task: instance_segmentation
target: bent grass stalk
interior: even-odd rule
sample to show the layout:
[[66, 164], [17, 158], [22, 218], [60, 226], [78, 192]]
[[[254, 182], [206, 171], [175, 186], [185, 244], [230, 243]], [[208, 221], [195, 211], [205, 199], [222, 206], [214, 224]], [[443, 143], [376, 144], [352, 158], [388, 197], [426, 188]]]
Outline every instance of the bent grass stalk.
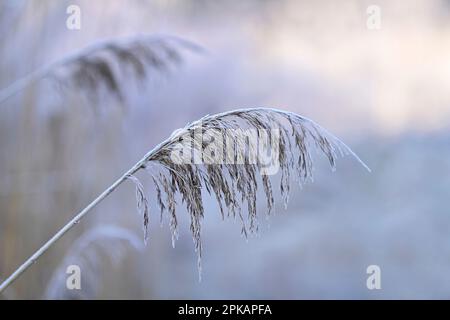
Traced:
[[[245, 160], [243, 164], [228, 163], [199, 165], [190, 163], [177, 164], [171, 156], [182, 140], [190, 145], [194, 152], [200, 153], [204, 159], [209, 160], [202, 140], [195, 137], [195, 130], [205, 131], [214, 130], [214, 142], [219, 150], [224, 146], [218, 142], [229, 128], [238, 131], [244, 127], [267, 131], [274, 128], [280, 129], [278, 160], [281, 173], [280, 192], [286, 207], [289, 197], [291, 169], [297, 171], [297, 180], [300, 186], [313, 179], [313, 162], [311, 152], [312, 147], [322, 151], [334, 170], [338, 156], [351, 155], [370, 172], [369, 168], [345, 143], [311, 120], [293, 113], [271, 108], [248, 108], [234, 110], [204, 117], [187, 125], [183, 128], [174, 131], [171, 136], [156, 146], [73, 218], [7, 278], [0, 286], [0, 293], [4, 290], [33, 264], [59, 239], [67, 232], [80, 222], [82, 218], [107, 197], [126, 180], [130, 180], [136, 184], [137, 207], [143, 217], [144, 241], [147, 241], [147, 230], [149, 222], [149, 207], [142, 183], [133, 175], [141, 169], [146, 169], [151, 176], [157, 192], [157, 204], [161, 209], [161, 218], [164, 211], [169, 215], [173, 243], [178, 238], [175, 195], [180, 195], [190, 216], [190, 227], [198, 259], [198, 268], [200, 277], [202, 248], [201, 237], [201, 221], [204, 214], [202, 189], [215, 196], [223, 219], [227, 209], [227, 217], [239, 218], [242, 224], [242, 233], [247, 236], [248, 231], [252, 233], [258, 230], [256, 205], [258, 184], [257, 171], [262, 169], [261, 163], [251, 163], [252, 152], [256, 152], [255, 146], [250, 146], [250, 152], [246, 152], [245, 147], [247, 137], [233, 131], [228, 137], [236, 148], [237, 156]], [[266, 174], [261, 176], [263, 189], [267, 202], [267, 216], [271, 213], [274, 202], [272, 183]], [[241, 204], [247, 202], [247, 219], [243, 217]], [[153, 172], [153, 163], [158, 164], [163, 172]]]

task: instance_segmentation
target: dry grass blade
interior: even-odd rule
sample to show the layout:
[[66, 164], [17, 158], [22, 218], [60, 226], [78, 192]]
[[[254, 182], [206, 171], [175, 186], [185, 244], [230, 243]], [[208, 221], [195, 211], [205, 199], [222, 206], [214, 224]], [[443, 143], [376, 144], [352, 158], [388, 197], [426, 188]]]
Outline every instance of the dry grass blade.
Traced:
[[43, 78], [51, 78], [62, 87], [66, 87], [79, 89], [91, 99], [96, 101], [101, 90], [104, 90], [123, 102], [125, 98], [124, 85], [130, 77], [137, 80], [142, 80], [154, 71], [162, 72], [169, 71], [171, 67], [180, 64], [183, 59], [183, 51], [203, 52], [202, 48], [192, 42], [173, 36], [149, 36], [141, 35], [132, 37], [116, 38], [98, 42], [72, 55], [67, 56], [49, 65], [42, 68], [15, 82], [8, 87], [0, 91], [0, 103], [29, 85]]

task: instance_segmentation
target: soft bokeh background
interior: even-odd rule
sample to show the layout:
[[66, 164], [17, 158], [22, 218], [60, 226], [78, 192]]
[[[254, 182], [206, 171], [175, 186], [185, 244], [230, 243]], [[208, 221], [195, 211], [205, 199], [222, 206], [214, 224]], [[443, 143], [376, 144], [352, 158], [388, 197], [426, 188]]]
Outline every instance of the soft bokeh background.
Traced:
[[[168, 225], [151, 224], [149, 245], [140, 251], [133, 245], [120, 244], [120, 257], [112, 264], [109, 256], [119, 250], [117, 240], [99, 237], [84, 249], [96, 266], [82, 271], [83, 291], [76, 293], [65, 290], [65, 266], [76, 260], [74, 245], [103, 226], [116, 226], [129, 231], [125, 238], [142, 238], [141, 218], [136, 211], [133, 184], [125, 184], [52, 248], [0, 297], [4, 299], [47, 298], [50, 284], [60, 288], [57, 298], [135, 298], [139, 299], [174, 298], [365, 298], [450, 298], [450, 129], [450, 2], [442, 0], [384, 1], [293, 1], [120, 0], [106, 1], [0, 0], [0, 88], [65, 55], [104, 38], [137, 34], [170, 33], [197, 42], [209, 51], [205, 56], [188, 55], [181, 67], [168, 75], [154, 75], [145, 91], [124, 82], [133, 98], [125, 108], [109, 100], [100, 113], [76, 98], [77, 93], [54, 99], [51, 88], [37, 83], [0, 105], [0, 279], [6, 277], [66, 222], [158, 142], [183, 125], [206, 114], [242, 107], [269, 106], [294, 111], [312, 118], [345, 140], [373, 169], [370, 175], [351, 158], [342, 158], [333, 174], [319, 157], [315, 182], [301, 191], [294, 186], [287, 211], [277, 202], [276, 215], [268, 221], [263, 220], [260, 235], [247, 241], [240, 236], [240, 226], [232, 221], [222, 222], [215, 202], [207, 200], [203, 231], [203, 281], [198, 283], [195, 254], [186, 219], [182, 219], [180, 239], [173, 250]], [[66, 29], [66, 7], [72, 3], [81, 6], [82, 28], [78, 32]], [[366, 289], [366, 267], [373, 264], [381, 266], [382, 290]], [[381, 30], [367, 29], [367, 6], [374, 4], [381, 8]], [[148, 187], [149, 198], [154, 201], [154, 190]], [[152, 203], [154, 223], [157, 215]]]

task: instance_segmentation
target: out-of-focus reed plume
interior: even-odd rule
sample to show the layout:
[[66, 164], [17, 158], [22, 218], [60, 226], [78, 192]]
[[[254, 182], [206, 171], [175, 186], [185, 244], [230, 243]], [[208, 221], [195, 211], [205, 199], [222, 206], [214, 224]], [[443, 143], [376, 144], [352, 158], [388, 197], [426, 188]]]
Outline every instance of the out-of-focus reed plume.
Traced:
[[[91, 299], [97, 297], [98, 293], [101, 288], [102, 275], [102, 271], [105, 261], [109, 261], [116, 266], [122, 262], [129, 248], [139, 251], [143, 249], [142, 243], [137, 236], [130, 231], [121, 227], [111, 226], [100, 226], [86, 232], [78, 239], [77, 239], [53, 274], [47, 287], [45, 297], [48, 299]], [[77, 265], [82, 272], [81, 283], [81, 290], [68, 290], [66, 286], [67, 275], [66, 270], [69, 265]]]
[[45, 78], [50, 78], [61, 88], [79, 89], [92, 101], [96, 102], [103, 90], [123, 103], [125, 99], [125, 90], [130, 79], [136, 79], [138, 84], [150, 75], [152, 71], [166, 72], [183, 61], [183, 50], [197, 53], [204, 52], [202, 48], [196, 44], [187, 40], [173, 36], [165, 35], [161, 36], [147, 35], [140, 35], [135, 37], [116, 38], [98, 42], [74, 54], [66, 56], [59, 60], [33, 72], [0, 91], [0, 103], [35, 82]]

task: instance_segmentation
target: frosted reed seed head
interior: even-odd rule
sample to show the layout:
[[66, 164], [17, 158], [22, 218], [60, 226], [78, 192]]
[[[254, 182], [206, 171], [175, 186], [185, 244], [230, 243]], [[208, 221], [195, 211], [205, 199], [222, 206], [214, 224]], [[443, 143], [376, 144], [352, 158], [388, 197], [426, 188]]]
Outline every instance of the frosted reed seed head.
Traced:
[[[285, 207], [289, 199], [291, 177], [295, 178], [300, 186], [313, 179], [313, 165], [312, 150], [317, 149], [325, 154], [333, 171], [336, 166], [336, 159], [341, 156], [351, 155], [359, 161], [366, 169], [371, 170], [342, 141], [311, 120], [293, 113], [271, 108], [251, 108], [237, 110], [206, 116], [174, 131], [171, 136], [148, 153], [140, 168], [146, 168], [150, 174], [156, 189], [157, 201], [161, 216], [166, 211], [169, 217], [173, 242], [178, 237], [177, 206], [176, 199], [179, 195], [190, 216], [190, 228], [198, 257], [199, 271], [202, 252], [201, 231], [201, 221], [204, 215], [203, 192], [207, 192], [217, 200], [221, 216], [238, 218], [242, 224], [242, 234], [246, 236], [258, 230], [257, 207], [257, 190], [260, 185], [266, 198], [266, 215], [270, 215], [274, 205], [274, 188], [269, 175], [280, 171], [280, 181], [279, 188]], [[138, 200], [138, 208], [142, 213], [143, 193], [142, 186], [134, 176], [132, 180], [137, 184]], [[144, 228], [147, 228], [146, 220], [144, 215]], [[271, 164], [267, 171], [267, 163]]]
[[201, 52], [201, 48], [195, 44], [180, 38], [169, 36], [139, 36], [130, 38], [107, 40], [84, 50], [53, 70], [50, 75], [65, 86], [74, 87], [82, 90], [93, 99], [97, 97], [99, 90], [104, 89], [122, 102], [125, 98], [125, 84], [130, 79], [134, 79], [140, 82], [144, 80], [153, 72], [168, 72], [172, 68], [182, 63], [184, 51]]
[[[127, 86], [131, 80], [140, 84], [154, 72], [163, 73], [169, 71], [183, 62], [183, 58], [187, 52], [200, 53], [205, 52], [201, 47], [192, 42], [174, 36], [164, 35], [159, 36], [139, 35], [131, 37], [115, 38], [107, 40], [99, 41], [73, 54], [65, 56], [61, 59], [33, 72], [0, 91], [0, 103], [29, 85], [44, 78], [52, 79], [59, 89], [76, 89], [80, 93], [85, 94], [91, 101], [98, 102], [100, 96], [106, 97], [111, 95], [122, 103], [125, 99]], [[104, 91], [108, 95], [101, 95]]]
[[[45, 299], [92, 299], [97, 297], [101, 288], [102, 278], [104, 271], [104, 258], [108, 258], [108, 262], [116, 266], [123, 261], [130, 247], [138, 252], [142, 251], [143, 247], [141, 242], [137, 236], [127, 229], [111, 225], [96, 227], [82, 234], [74, 243], [60, 264], [53, 273], [51, 278], [48, 283], [45, 294]], [[69, 265], [77, 265], [80, 269], [81, 275], [81, 290], [68, 290], [66, 284], [68, 275], [66, 271]]]

